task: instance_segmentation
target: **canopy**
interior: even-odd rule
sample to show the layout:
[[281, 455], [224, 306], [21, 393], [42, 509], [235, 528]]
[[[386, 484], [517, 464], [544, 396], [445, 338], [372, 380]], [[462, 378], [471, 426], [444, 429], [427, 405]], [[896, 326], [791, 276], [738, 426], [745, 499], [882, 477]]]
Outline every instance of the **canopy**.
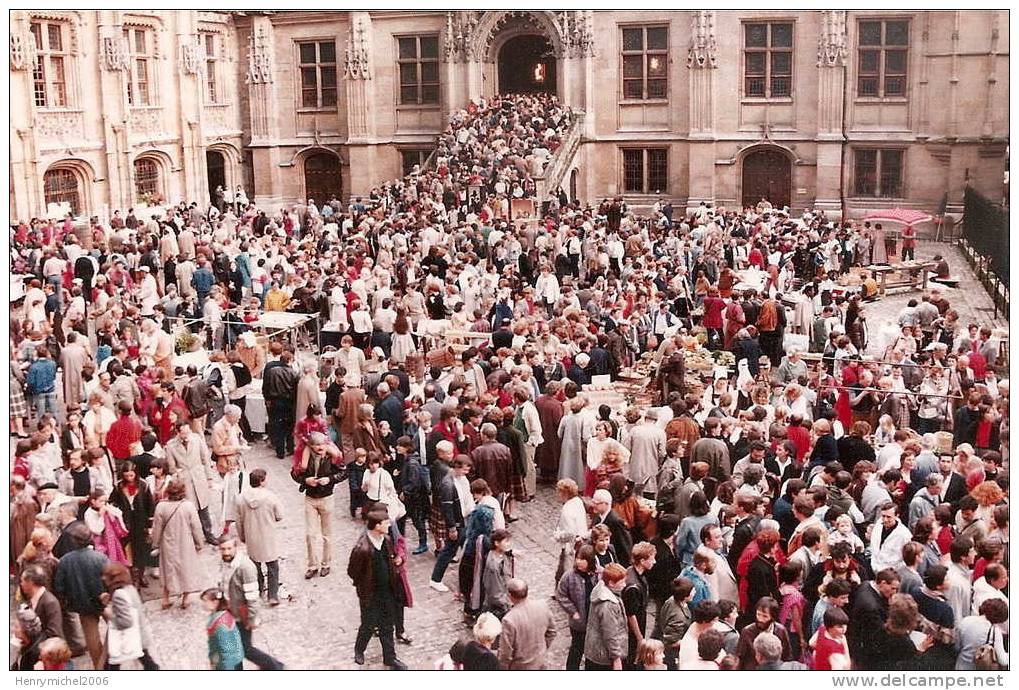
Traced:
[[909, 209], [894, 208], [892, 209], [872, 211], [865, 216], [865, 220], [872, 221], [897, 223], [909, 226], [924, 222], [932, 221], [935, 219], [930, 214], [920, 211]]

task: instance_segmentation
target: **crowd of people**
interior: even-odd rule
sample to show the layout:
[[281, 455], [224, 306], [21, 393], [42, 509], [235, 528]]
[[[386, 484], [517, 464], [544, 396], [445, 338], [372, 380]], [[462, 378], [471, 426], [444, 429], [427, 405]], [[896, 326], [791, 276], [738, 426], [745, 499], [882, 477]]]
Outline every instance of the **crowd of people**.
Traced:
[[[346, 570], [361, 607], [353, 661], [364, 665], [367, 646], [378, 636], [387, 668], [402, 669], [396, 643], [411, 644], [403, 619], [417, 585], [457, 598], [469, 628], [436, 667], [473, 670], [548, 668], [557, 605], [569, 619], [567, 669], [991, 669], [1008, 667], [1008, 385], [995, 332], [988, 325], [963, 323], [940, 284], [909, 301], [894, 323], [868, 331], [866, 311], [879, 294], [870, 265], [885, 263], [901, 249], [880, 228], [809, 211], [796, 218], [766, 202], [737, 211], [706, 206], [678, 214], [665, 199], [639, 215], [617, 197], [589, 207], [557, 190], [540, 200], [536, 183], [576, 120], [570, 110], [548, 95], [513, 95], [479, 101], [452, 115], [431, 162], [344, 205], [333, 197], [273, 212], [248, 202], [242, 189], [207, 206], [183, 202], [156, 214], [115, 212], [109, 222], [36, 219], [11, 226], [12, 265], [27, 287], [11, 317], [11, 576], [18, 582], [12, 669], [66, 669], [86, 651], [93, 668], [158, 667], [140, 591], [153, 587], [165, 609], [190, 606], [193, 593], [206, 611], [210, 668], [281, 668], [283, 663], [252, 645], [261, 607], [280, 605], [282, 491], [303, 493], [307, 579], [330, 577], [334, 551], [349, 551]], [[529, 595], [528, 577], [516, 569], [512, 533], [546, 485], [563, 504], [554, 532], [555, 602]], [[269, 488], [270, 474], [253, 459], [263, 423], [267, 440], [294, 483]], [[272, 311], [310, 316], [298, 333], [266, 336], [257, 321]], [[353, 545], [334, 540], [337, 507], [364, 526]], [[597, 405], [614, 383], [642, 380], [640, 396]], [[219, 548], [221, 576], [210, 580], [197, 555], [206, 544]], [[410, 582], [407, 564], [435, 556], [429, 582]], [[512, 200], [531, 200], [537, 220], [510, 218]], [[901, 256], [913, 258], [916, 239], [905, 237]]]

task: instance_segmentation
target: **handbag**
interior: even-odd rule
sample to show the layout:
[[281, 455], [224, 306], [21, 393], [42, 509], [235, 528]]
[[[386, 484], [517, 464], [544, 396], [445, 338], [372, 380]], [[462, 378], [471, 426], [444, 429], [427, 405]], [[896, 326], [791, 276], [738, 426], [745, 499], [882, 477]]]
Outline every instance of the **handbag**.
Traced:
[[974, 666], [976, 670], [985, 671], [991, 671], [1000, 670], [1002, 667], [997, 661], [994, 645], [995, 637], [995, 627], [991, 624], [985, 643], [978, 647], [974, 655]]
[[110, 664], [121, 664], [128, 661], [140, 658], [144, 655], [138, 611], [132, 606], [130, 610], [131, 624], [128, 628], [118, 629], [110, 625], [107, 632], [107, 652]]

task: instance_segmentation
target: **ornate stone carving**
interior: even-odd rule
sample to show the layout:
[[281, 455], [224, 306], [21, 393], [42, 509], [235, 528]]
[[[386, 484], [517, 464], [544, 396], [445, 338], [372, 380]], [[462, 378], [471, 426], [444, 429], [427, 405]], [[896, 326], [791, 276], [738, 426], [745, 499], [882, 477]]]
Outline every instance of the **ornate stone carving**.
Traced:
[[367, 32], [364, 22], [355, 18], [350, 27], [347, 44], [345, 51], [344, 70], [344, 77], [348, 79], [361, 80], [371, 79], [368, 44], [366, 36]]
[[557, 24], [560, 31], [565, 57], [582, 57], [593, 56], [595, 44], [593, 32], [591, 12], [586, 10], [557, 11]]
[[81, 143], [84, 138], [84, 122], [83, 113], [79, 111], [40, 111], [36, 112], [33, 130], [37, 141], [42, 149], [62, 148], [73, 143]]
[[145, 138], [147, 139], [156, 138], [163, 133], [162, 116], [162, 110], [159, 108], [137, 108], [131, 110], [130, 121], [131, 132], [135, 135], [143, 135], [139, 138]]
[[271, 48], [264, 28], [260, 28], [249, 37], [247, 82], [251, 84], [272, 84], [274, 80], [271, 55]]
[[130, 62], [127, 41], [123, 36], [119, 34], [102, 37], [100, 44], [100, 60], [102, 68], [107, 71], [124, 71], [128, 69]]
[[717, 46], [714, 33], [714, 11], [701, 10], [693, 12], [691, 31], [691, 46], [689, 50], [687, 64], [690, 69], [713, 69], [717, 67], [716, 61], [717, 57]]
[[230, 122], [231, 108], [225, 105], [209, 105], [204, 108], [203, 119], [203, 124], [206, 131], [215, 133], [230, 132], [239, 129], [236, 125]]
[[823, 10], [821, 14], [821, 26], [818, 41], [818, 56], [817, 63], [819, 67], [831, 67], [846, 66], [846, 12], [841, 10]]
[[201, 64], [201, 53], [196, 35], [185, 35], [179, 37], [179, 68], [182, 73], [188, 75], [195, 75], [199, 73]]
[[26, 36], [21, 33], [13, 30], [10, 36], [10, 66], [11, 70], [18, 71], [34, 68], [37, 60], [35, 41], [32, 36]]
[[480, 20], [480, 13], [475, 11], [448, 11], [446, 18], [446, 28], [444, 40], [444, 51], [447, 61], [466, 61], [472, 51], [471, 47], [474, 40], [474, 34]]

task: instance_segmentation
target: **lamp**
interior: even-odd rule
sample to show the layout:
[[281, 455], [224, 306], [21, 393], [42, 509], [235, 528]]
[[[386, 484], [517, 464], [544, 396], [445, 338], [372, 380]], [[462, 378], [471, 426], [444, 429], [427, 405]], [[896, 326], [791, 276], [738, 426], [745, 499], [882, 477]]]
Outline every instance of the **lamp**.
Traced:
[[545, 81], [546, 69], [544, 62], [539, 62], [534, 65], [533, 71], [533, 78], [535, 83], [542, 83]]

